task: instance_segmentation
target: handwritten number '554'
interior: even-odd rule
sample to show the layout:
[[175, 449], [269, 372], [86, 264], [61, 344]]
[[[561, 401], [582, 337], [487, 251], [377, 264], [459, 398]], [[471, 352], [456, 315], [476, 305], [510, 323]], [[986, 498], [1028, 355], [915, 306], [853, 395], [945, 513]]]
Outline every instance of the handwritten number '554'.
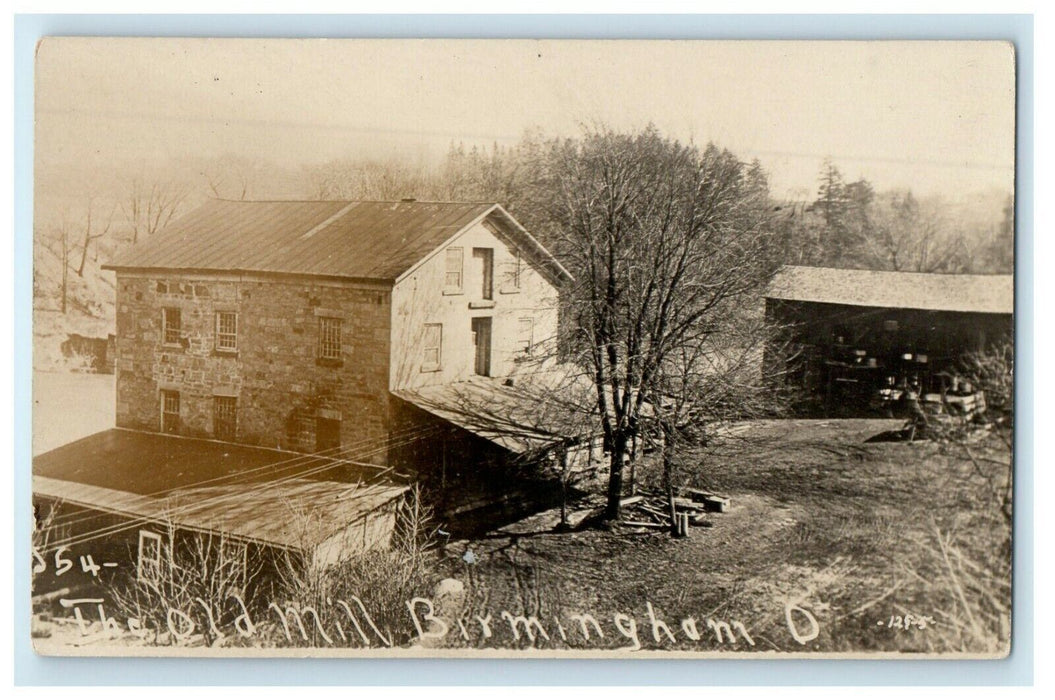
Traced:
[[[55, 551], [54, 557], [55, 575], [58, 576], [63, 574], [70, 570], [73, 566], [73, 561], [63, 556], [68, 550], [68, 547], [62, 547]], [[34, 574], [39, 574], [46, 570], [47, 564], [45, 559], [38, 549], [33, 548], [33, 556], [34, 562], [32, 570]]]
[[[100, 565], [95, 562], [91, 553], [79, 557], [82, 572], [88, 573], [97, 578], [102, 567], [116, 567], [117, 563], [107, 562]], [[72, 569], [75, 564], [72, 560], [63, 555], [70, 550], [66, 547], [61, 547], [54, 554], [55, 575], [60, 576]], [[34, 561], [32, 570], [34, 574], [43, 573], [47, 568], [47, 562], [42, 553], [34, 546], [32, 553]]]

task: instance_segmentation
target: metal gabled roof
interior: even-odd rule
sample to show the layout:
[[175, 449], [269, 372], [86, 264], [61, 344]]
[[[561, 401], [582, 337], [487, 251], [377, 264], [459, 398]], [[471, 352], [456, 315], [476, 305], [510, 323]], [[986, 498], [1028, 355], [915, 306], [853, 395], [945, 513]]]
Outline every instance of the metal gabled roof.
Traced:
[[393, 281], [446, 241], [496, 208], [494, 203], [347, 201], [242, 201], [212, 200], [119, 254], [105, 269], [170, 269], [298, 274]]

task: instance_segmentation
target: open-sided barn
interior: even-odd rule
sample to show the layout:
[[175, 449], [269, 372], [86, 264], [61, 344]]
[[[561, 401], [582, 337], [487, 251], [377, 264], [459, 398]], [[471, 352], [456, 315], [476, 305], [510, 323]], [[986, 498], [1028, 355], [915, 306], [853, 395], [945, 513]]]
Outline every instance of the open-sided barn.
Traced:
[[866, 411], [880, 389], [897, 386], [916, 386], [922, 391], [939, 391], [955, 376], [959, 363], [966, 353], [981, 351], [1011, 339], [1013, 331], [1014, 288], [1012, 275], [958, 275], [786, 266], [775, 277], [766, 293], [766, 318], [785, 331], [767, 352], [765, 361], [771, 374], [783, 377], [785, 384], [803, 390], [825, 414]]

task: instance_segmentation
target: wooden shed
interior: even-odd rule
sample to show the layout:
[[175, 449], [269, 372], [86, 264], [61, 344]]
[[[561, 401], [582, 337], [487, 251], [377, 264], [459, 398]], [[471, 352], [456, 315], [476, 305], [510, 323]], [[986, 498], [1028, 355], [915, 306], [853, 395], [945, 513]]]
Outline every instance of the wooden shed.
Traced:
[[60, 509], [84, 511], [90, 515], [64, 520], [63, 540], [72, 544], [110, 538], [123, 538], [140, 533], [139, 557], [143, 555], [142, 538], [160, 537], [170, 530], [218, 534], [234, 542], [297, 553], [324, 567], [371, 549], [387, 545], [395, 524], [395, 511], [408, 487], [385, 478], [380, 469], [347, 461], [213, 441], [113, 428], [58, 448], [34, 458], [33, 500], [60, 505]]

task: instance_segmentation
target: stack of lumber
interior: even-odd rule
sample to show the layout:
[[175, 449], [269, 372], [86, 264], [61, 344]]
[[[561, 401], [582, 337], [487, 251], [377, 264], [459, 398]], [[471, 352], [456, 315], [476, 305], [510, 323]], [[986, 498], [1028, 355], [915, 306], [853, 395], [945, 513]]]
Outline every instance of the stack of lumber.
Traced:
[[713, 524], [707, 518], [707, 513], [722, 513], [728, 510], [731, 500], [727, 497], [697, 489], [684, 489], [679, 496], [673, 498], [675, 517], [672, 522], [670, 503], [666, 495], [656, 492], [646, 492], [621, 500], [622, 524], [626, 526], [640, 529], [671, 530], [682, 536], [687, 535], [687, 528], [691, 526], [709, 527]]

